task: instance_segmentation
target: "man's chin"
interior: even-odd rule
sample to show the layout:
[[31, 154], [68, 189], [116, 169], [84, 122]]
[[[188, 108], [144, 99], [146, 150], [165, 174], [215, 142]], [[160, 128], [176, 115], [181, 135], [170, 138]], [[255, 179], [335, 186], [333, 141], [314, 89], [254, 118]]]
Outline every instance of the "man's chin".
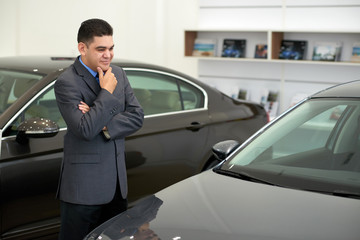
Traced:
[[110, 65], [100, 65], [100, 68], [104, 71], [102, 72], [106, 72], [110, 67]]

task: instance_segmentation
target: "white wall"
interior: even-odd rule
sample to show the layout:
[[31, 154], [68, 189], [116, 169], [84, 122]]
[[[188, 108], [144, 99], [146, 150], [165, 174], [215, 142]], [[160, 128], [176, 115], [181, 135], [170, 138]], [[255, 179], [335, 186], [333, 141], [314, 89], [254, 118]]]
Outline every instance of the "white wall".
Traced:
[[198, 24], [199, 28], [226, 29], [280, 29], [284, 30], [289, 29], [339, 30], [358, 30], [360, 27], [360, 0], [199, 0], [199, 13]]
[[172, 68], [197, 77], [197, 60], [184, 58], [184, 29], [195, 28], [197, 24], [198, 0], [91, 0], [0, 0], [0, 29], [1, 35], [0, 56], [31, 55], [78, 56], [76, 37], [81, 22], [89, 18], [101, 18], [109, 22], [114, 27], [115, 57], [148, 62]]

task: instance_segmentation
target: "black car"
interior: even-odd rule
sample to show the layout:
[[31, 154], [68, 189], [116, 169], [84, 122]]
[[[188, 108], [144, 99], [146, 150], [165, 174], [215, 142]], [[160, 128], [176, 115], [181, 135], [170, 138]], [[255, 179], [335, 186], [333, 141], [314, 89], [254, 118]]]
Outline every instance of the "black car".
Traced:
[[[263, 108], [257, 104], [232, 99], [203, 83], [181, 73], [161, 67], [139, 63], [113, 60], [113, 64], [123, 67], [138, 99], [144, 109], [145, 115], [144, 125], [141, 130], [126, 139], [126, 161], [128, 170], [129, 198], [130, 202], [158, 191], [172, 184], [209, 168], [218, 163], [209, 150], [213, 144], [230, 137], [240, 142], [244, 141], [267, 122], [267, 115]], [[58, 109], [53, 88], [57, 77], [75, 60], [72, 58], [26, 57], [0, 58], [0, 137], [1, 143], [0, 174], [1, 232], [0, 239], [27, 239], [54, 234], [59, 230], [59, 202], [55, 197], [63, 151], [63, 137], [66, 131], [66, 125]]]
[[213, 153], [224, 162], [212, 169], [186, 179], [140, 201], [132, 208], [102, 224], [87, 236], [85, 240], [166, 239], [180, 240], [191, 239], [216, 240], [220, 239], [233, 240], [356, 240], [360, 239], [360, 80], [346, 84], [339, 85], [313, 95], [279, 117], [263, 128], [241, 145], [235, 140], [224, 141], [214, 145]]

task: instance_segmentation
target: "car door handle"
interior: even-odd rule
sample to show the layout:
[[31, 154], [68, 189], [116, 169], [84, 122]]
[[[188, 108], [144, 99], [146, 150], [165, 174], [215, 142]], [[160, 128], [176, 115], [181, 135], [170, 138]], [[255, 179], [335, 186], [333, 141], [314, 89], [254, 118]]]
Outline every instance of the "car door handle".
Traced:
[[186, 127], [187, 130], [196, 131], [197, 131], [204, 127], [204, 124], [199, 122], [193, 122], [189, 125], [191, 126]]

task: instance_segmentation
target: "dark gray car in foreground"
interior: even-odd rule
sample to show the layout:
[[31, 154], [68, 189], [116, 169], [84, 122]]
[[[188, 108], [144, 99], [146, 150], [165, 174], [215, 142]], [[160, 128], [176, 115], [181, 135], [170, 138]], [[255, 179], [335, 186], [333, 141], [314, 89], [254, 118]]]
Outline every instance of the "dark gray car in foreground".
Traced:
[[[267, 115], [263, 108], [256, 104], [232, 99], [203, 83], [181, 73], [153, 65], [116, 60], [112, 62], [124, 68], [135, 93], [145, 112], [144, 124], [141, 130], [126, 139], [126, 159], [128, 171], [130, 202], [156, 192], [172, 184], [205, 170], [219, 162], [212, 155], [210, 149], [212, 145], [230, 137], [242, 142], [267, 123]], [[0, 58], [0, 173], [0, 239], [45, 239], [53, 237], [59, 229], [59, 202], [55, 197], [63, 151], [63, 137], [66, 131], [66, 125], [58, 109], [53, 89], [56, 78], [73, 62], [73, 58], [27, 57], [12, 57], [10, 58]]]
[[360, 81], [355, 81], [328, 89], [312, 96], [273, 121], [240, 146], [236, 141], [230, 140], [221, 142], [213, 146], [214, 155], [225, 160], [219, 166], [182, 181], [140, 201], [137, 205], [100, 226], [88, 235], [87, 240], [142, 239], [171, 239], [175, 240], [196, 239], [216, 240], [220, 239], [237, 240], [360, 240]]

